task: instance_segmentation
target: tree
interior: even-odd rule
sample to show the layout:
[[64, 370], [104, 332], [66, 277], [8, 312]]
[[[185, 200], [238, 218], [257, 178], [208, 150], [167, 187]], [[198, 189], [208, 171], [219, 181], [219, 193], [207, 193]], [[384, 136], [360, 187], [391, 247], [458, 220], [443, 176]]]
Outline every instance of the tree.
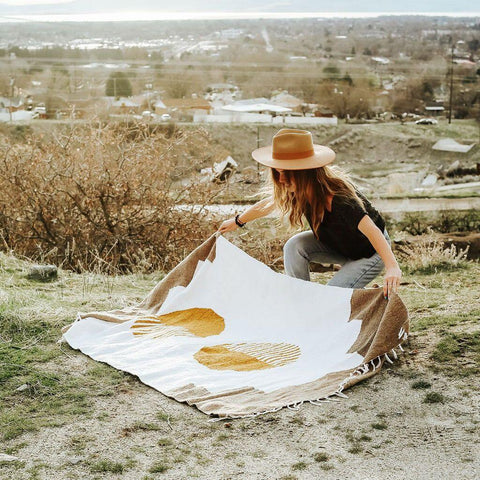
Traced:
[[336, 65], [330, 64], [323, 68], [323, 73], [325, 77], [326, 78], [330, 80], [338, 80], [340, 77], [340, 71], [339, 69]]
[[346, 83], [351, 86], [353, 86], [354, 83], [352, 78], [351, 77], [347, 71], [346, 73], [342, 79], [340, 80]]
[[106, 96], [115, 97], [128, 97], [132, 95], [132, 87], [130, 82], [127, 76], [122, 72], [112, 72], [109, 77], [106, 84]]

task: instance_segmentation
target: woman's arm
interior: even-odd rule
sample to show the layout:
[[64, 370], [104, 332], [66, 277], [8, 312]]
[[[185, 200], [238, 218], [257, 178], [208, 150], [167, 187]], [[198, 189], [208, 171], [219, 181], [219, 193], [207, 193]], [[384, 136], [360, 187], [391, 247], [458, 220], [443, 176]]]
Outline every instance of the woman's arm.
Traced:
[[[275, 208], [273, 197], [268, 197], [256, 203], [245, 210], [244, 212], [240, 214], [238, 218], [241, 223], [246, 223], [265, 216], [271, 213]], [[223, 222], [220, 226], [218, 230], [221, 234], [229, 231], [237, 230], [238, 226], [236, 223], [234, 217]]]
[[383, 234], [368, 215], [365, 215], [359, 223], [358, 228], [369, 240], [376, 251], [380, 256], [385, 264], [386, 270], [384, 278], [384, 284], [383, 289], [384, 295], [387, 299], [390, 295], [390, 294], [397, 291], [402, 274], [397, 261], [393, 253], [389, 244]]

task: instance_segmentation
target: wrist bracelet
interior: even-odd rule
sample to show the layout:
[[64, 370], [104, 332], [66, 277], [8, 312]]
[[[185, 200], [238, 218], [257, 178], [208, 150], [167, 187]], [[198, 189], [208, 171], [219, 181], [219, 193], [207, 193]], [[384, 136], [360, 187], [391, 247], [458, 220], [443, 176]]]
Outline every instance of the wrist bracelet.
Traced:
[[239, 219], [240, 214], [237, 214], [235, 217], [235, 222], [237, 226], [241, 227], [241, 228], [245, 226], [246, 222], [241, 222]]

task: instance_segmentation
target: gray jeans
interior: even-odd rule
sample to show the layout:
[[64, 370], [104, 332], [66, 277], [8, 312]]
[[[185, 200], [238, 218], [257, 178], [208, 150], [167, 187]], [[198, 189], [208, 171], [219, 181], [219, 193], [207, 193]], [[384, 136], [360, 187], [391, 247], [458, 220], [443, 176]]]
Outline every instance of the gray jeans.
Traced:
[[[314, 233], [310, 231], [306, 231], [295, 235], [288, 240], [284, 247], [284, 268], [287, 275], [305, 280], [310, 280], [310, 263], [338, 264], [342, 266], [341, 268], [326, 285], [350, 288], [363, 288], [379, 274], [384, 270], [384, 264], [378, 252], [368, 258], [363, 258], [356, 260], [350, 259], [338, 253], [315, 238]], [[386, 239], [390, 244], [390, 239], [386, 230], [384, 233]]]

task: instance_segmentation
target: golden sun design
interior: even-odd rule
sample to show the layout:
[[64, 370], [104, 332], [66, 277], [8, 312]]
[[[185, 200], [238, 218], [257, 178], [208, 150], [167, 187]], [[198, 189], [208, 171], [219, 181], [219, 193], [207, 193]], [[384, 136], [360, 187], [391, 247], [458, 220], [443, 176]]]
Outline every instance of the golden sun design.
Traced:
[[225, 328], [225, 324], [224, 319], [209, 308], [190, 308], [192, 309], [181, 310], [158, 316], [152, 315], [137, 318], [137, 319], [131, 327], [133, 335], [147, 335], [153, 338], [157, 338], [171, 336], [191, 336], [206, 337], [220, 334]]
[[[245, 371], [268, 369], [283, 366], [295, 361], [300, 357], [300, 348], [296, 345], [285, 343], [231, 343], [202, 347], [194, 356], [196, 361], [212, 370], [222, 370]], [[147, 336], [151, 338], [163, 338], [173, 336], [186, 336], [207, 337], [220, 334], [225, 328], [225, 320], [210, 308], [192, 308], [173, 312], [163, 315], [150, 315], [138, 317], [131, 327], [133, 335], [140, 336]]]
[[300, 348], [295, 345], [284, 343], [275, 344], [273, 343], [238, 343], [234, 344], [224, 344], [206, 347], [201, 348], [193, 357], [200, 363], [211, 369], [218, 370], [251, 371], [279, 367], [296, 361], [300, 356]]

